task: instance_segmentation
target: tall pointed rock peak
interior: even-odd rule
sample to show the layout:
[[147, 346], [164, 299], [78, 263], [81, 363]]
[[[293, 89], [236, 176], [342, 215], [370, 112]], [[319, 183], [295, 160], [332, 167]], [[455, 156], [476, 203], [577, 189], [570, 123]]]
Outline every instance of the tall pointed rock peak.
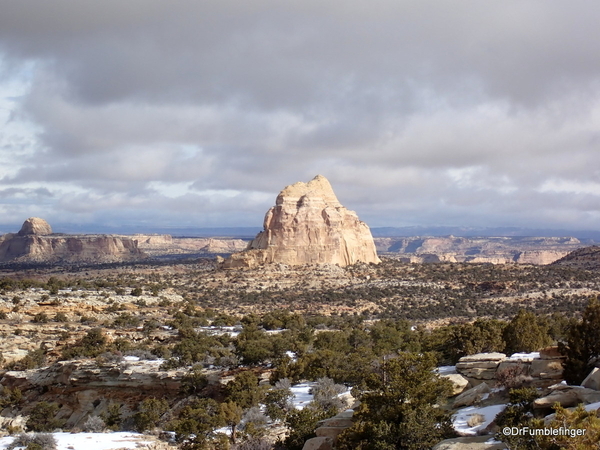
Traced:
[[357, 215], [340, 204], [328, 180], [323, 175], [318, 175], [307, 183], [300, 182], [287, 186], [277, 195], [276, 204], [265, 214], [264, 229], [250, 243], [245, 251], [231, 255], [222, 265], [224, 268], [245, 267], [254, 267], [268, 263], [282, 263], [291, 265], [310, 264], [335, 264], [346, 266], [359, 262], [372, 263], [380, 263], [368, 225], [358, 219]]

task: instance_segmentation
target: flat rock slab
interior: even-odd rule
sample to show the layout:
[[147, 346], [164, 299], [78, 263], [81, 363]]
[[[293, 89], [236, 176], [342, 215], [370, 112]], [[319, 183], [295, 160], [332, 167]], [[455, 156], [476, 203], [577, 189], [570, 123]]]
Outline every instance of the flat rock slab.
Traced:
[[461, 406], [471, 406], [477, 403], [482, 399], [485, 394], [490, 392], [490, 387], [486, 383], [482, 383], [477, 386], [466, 391], [459, 395], [455, 400], [453, 407], [457, 408]]
[[463, 362], [486, 361], [501, 361], [506, 359], [506, 355], [502, 353], [493, 352], [491, 353], [482, 353], [471, 355], [465, 356], [460, 358], [459, 362]]
[[469, 380], [463, 376], [459, 374], [443, 374], [439, 377], [445, 378], [451, 381], [453, 386], [453, 390], [452, 395], [453, 396], [457, 395], [461, 393], [466, 389], [469, 384]]

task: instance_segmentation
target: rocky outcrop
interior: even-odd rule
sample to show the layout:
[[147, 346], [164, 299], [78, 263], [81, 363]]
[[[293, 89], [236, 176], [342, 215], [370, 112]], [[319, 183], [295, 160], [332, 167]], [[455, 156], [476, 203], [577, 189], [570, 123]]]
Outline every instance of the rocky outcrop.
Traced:
[[490, 392], [490, 388], [487, 383], [483, 382], [472, 388], [460, 394], [455, 400], [452, 407], [457, 408], [463, 406], [470, 406], [480, 402], [484, 397], [484, 396]]
[[125, 261], [143, 259], [147, 256], [138, 247], [136, 241], [128, 237], [105, 235], [73, 235], [53, 234], [50, 225], [42, 219], [36, 218], [29, 218], [23, 225], [18, 234], [8, 234], [0, 237], [0, 263], [7, 262], [19, 262], [54, 263], [58, 262], [79, 263], [97, 263]]
[[299, 182], [284, 188], [278, 195], [275, 206], [268, 210], [264, 220], [264, 231], [260, 232], [250, 243], [245, 251], [234, 254], [222, 263], [222, 268], [253, 267], [268, 263], [280, 263], [292, 265], [311, 264], [337, 264], [342, 267], [359, 262], [370, 263], [380, 263], [369, 227], [357, 217], [356, 213], [347, 209], [340, 204], [329, 182], [325, 177], [319, 175], [307, 183]]
[[138, 403], [148, 397], [175, 397], [180, 387], [184, 371], [160, 371], [160, 361], [127, 361], [99, 364], [91, 360], [81, 360], [79, 361], [63, 361], [42, 369], [6, 372], [0, 383], [6, 388], [17, 388], [23, 393], [24, 403], [23, 414], [28, 414], [30, 409], [39, 401], [50, 401], [59, 403], [62, 407], [58, 412], [58, 417], [66, 420], [66, 427], [80, 426], [88, 415], [98, 415], [105, 411], [111, 402], [122, 404], [122, 412], [134, 411]]
[[52, 229], [48, 223], [44, 219], [33, 217], [26, 220], [23, 224], [21, 229], [18, 233], [19, 236], [36, 235], [47, 235], [52, 234]]
[[524, 251], [517, 254], [514, 258], [514, 262], [521, 264], [546, 265], [554, 262], [565, 256], [569, 253], [569, 250], [532, 250], [530, 251]]
[[484, 353], [466, 356], [460, 359], [456, 366], [456, 371], [468, 379], [471, 385], [476, 385], [483, 382], [494, 384], [501, 374], [506, 375], [505, 371], [516, 368], [513, 372], [513, 376], [526, 377], [531, 384], [538, 386], [548, 386], [562, 379], [564, 356], [559, 353], [556, 347], [550, 347], [540, 350], [539, 355], [534, 354], [514, 355], [508, 359], [503, 353]]
[[451, 396], [458, 395], [465, 391], [469, 384], [469, 380], [463, 376], [457, 373], [452, 373], [450, 374], [444, 374], [440, 375], [440, 378], [444, 378], [449, 380], [452, 384], [452, 392]]
[[503, 264], [510, 263], [543, 265], [551, 263], [585, 245], [577, 239], [570, 237], [458, 237], [451, 236], [441, 237], [428, 237], [419, 236], [394, 238], [386, 237], [374, 239], [379, 252], [385, 253], [404, 262], [426, 263], [433, 262], [461, 262]]
[[353, 411], [349, 410], [340, 413], [333, 417], [320, 421], [319, 426], [315, 431], [317, 437], [307, 440], [303, 446], [303, 450], [332, 450], [335, 446], [338, 436], [345, 430], [353, 425], [352, 419]]
[[551, 391], [548, 395], [534, 400], [533, 405], [533, 409], [550, 409], [555, 403], [559, 403], [562, 407], [573, 407], [578, 405], [579, 403], [588, 404], [600, 402], [600, 392], [593, 389], [590, 389], [579, 386], [571, 386], [563, 384], [558, 384], [550, 387]]
[[506, 355], [502, 353], [482, 353], [463, 357], [462, 357], [456, 365], [456, 371], [469, 379], [484, 380], [491, 380], [495, 378], [496, 372], [501, 362], [506, 359]]

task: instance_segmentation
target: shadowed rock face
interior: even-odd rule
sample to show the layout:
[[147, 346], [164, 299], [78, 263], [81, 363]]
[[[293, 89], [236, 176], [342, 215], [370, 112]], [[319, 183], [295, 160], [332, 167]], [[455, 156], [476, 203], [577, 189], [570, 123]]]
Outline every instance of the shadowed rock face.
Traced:
[[380, 263], [368, 225], [358, 219], [357, 215], [340, 204], [329, 182], [325, 177], [319, 175], [307, 183], [299, 182], [284, 188], [277, 197], [275, 206], [269, 209], [264, 220], [264, 230], [258, 234], [245, 251], [234, 254], [221, 265], [225, 268], [244, 267], [253, 267], [267, 263], [280, 263], [292, 265], [311, 264], [335, 264], [346, 266], [359, 262], [370, 263]]

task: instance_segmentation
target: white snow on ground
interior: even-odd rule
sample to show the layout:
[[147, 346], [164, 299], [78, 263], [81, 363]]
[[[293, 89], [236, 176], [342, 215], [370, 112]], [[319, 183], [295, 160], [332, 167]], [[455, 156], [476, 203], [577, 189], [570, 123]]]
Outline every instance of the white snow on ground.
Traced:
[[511, 361], [517, 361], [519, 360], [524, 361], [530, 361], [534, 359], [539, 359], [540, 357], [540, 353], [538, 352], [533, 352], [529, 353], [516, 353], [512, 355], [507, 359]]
[[[147, 448], [152, 442], [148, 440], [144, 440], [143, 435], [138, 433], [126, 432], [100, 433], [74, 433], [58, 432], [53, 434], [57, 442], [57, 450], [105, 450], [128, 449], [140, 449]], [[13, 436], [0, 438], [0, 449], [4, 450], [14, 440]]]
[[456, 370], [456, 366], [441, 366], [437, 368], [437, 373], [441, 374], [439, 375], [449, 374], [453, 374], [457, 373]]
[[291, 387], [291, 390], [294, 396], [292, 400], [294, 407], [298, 409], [302, 409], [309, 403], [313, 400], [313, 395], [309, 392], [314, 383], [301, 383]]
[[[293, 404], [296, 409], [303, 409], [309, 403], [313, 400], [313, 396], [310, 392], [311, 387], [314, 386], [315, 382], [305, 382], [307, 383], [302, 383], [292, 386], [291, 390], [294, 396], [292, 400]], [[348, 390], [346, 387], [346, 391], [339, 396], [342, 396], [348, 392]]]
[[591, 411], [596, 410], [600, 408], [600, 402], [596, 402], [591, 404], [585, 405], [585, 410], [587, 411]]
[[206, 326], [198, 328], [210, 335], [214, 335], [218, 336], [227, 334], [231, 337], [237, 337], [242, 330], [242, 326]]
[[[496, 415], [506, 408], [506, 404], [499, 405], [493, 405], [485, 407], [470, 407], [461, 409], [452, 416], [453, 426], [458, 433], [462, 435], [477, 435], [478, 431], [485, 429], [494, 419]], [[467, 422], [474, 414], [479, 414], [484, 417], [484, 421], [476, 426], [470, 427]]]

